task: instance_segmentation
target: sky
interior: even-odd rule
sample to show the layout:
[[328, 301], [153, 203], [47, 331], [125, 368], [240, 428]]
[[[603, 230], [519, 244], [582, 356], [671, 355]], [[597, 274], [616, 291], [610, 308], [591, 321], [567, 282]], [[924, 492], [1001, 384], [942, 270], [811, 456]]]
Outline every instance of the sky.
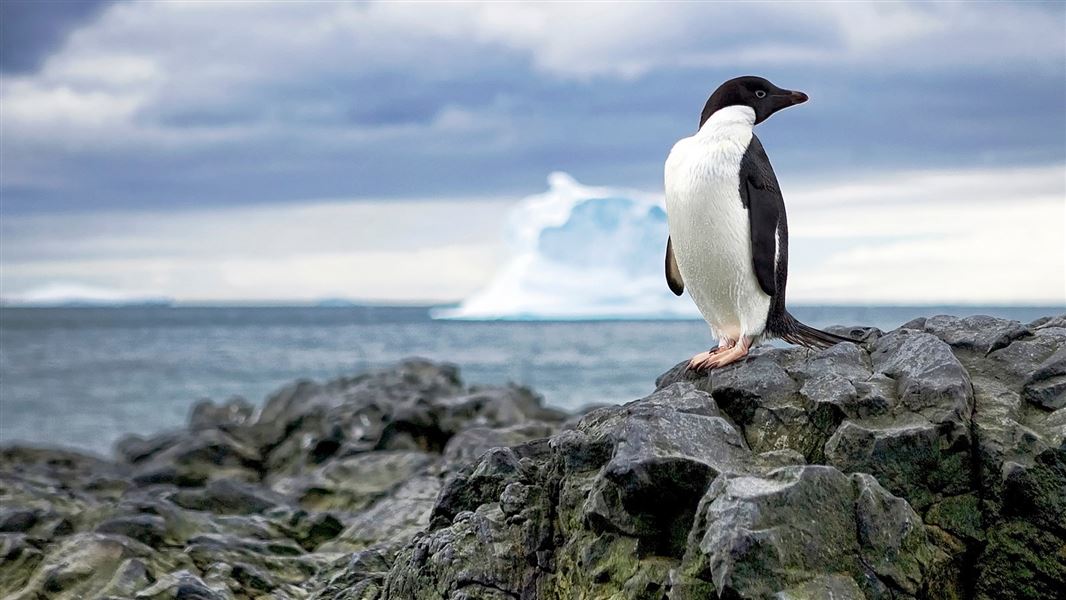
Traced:
[[549, 174], [561, 170], [583, 183], [662, 195], [662, 162], [673, 142], [694, 132], [705, 99], [722, 80], [753, 73], [810, 95], [811, 102], [779, 114], [757, 128], [785, 191], [792, 232], [790, 298], [798, 302], [929, 303], [1066, 303], [1066, 4], [1060, 2], [902, 3], [650, 3], [38, 2], [0, 2], [0, 298], [30, 300], [81, 294], [107, 298], [154, 296], [190, 301], [311, 301], [320, 298], [413, 302], [460, 300], [485, 287], [509, 262], [504, 223], [519, 199], [545, 191]]

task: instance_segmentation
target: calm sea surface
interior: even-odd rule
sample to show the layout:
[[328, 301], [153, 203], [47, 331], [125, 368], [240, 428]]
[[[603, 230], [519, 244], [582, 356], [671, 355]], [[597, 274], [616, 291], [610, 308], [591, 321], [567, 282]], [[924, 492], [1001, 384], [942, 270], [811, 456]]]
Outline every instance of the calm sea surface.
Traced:
[[[523, 383], [542, 393], [549, 404], [571, 409], [591, 403], [624, 402], [651, 392], [655, 376], [712, 343], [704, 323], [696, 321], [486, 322], [433, 321], [425, 308], [340, 307], [274, 308], [123, 307], [119, 308], [6, 308], [0, 308], [0, 443], [25, 442], [71, 446], [106, 453], [117, 438], [127, 432], [146, 434], [182, 425], [192, 403], [203, 397], [221, 400], [238, 394], [256, 403], [280, 386], [299, 377], [323, 380], [387, 365], [413, 355], [458, 363], [467, 383]], [[810, 325], [859, 324], [891, 329], [917, 316], [940, 314], [989, 314], [1027, 322], [1041, 316], [1062, 313], [1064, 308], [944, 307], [794, 307], [791, 312]]]

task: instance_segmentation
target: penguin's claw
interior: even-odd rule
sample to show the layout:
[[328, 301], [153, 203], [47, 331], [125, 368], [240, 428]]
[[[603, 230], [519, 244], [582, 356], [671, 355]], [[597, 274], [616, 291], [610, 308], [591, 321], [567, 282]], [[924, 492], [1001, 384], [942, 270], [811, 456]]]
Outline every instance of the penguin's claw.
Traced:
[[746, 356], [750, 345], [750, 341], [745, 339], [739, 343], [731, 342], [716, 349], [698, 354], [691, 359], [688, 368], [700, 373], [730, 364]]
[[732, 349], [735, 345], [735, 341], [727, 339], [722, 339], [717, 347], [696, 355], [691, 358], [687, 370], [694, 370], [698, 371], [702, 370], [701, 365], [710, 361], [713, 357], [722, 352]]
[[700, 365], [708, 361], [716, 354], [724, 350], [722, 347], [717, 348], [702, 352], [696, 355], [689, 361], [688, 370], [693, 370], [700, 371]]

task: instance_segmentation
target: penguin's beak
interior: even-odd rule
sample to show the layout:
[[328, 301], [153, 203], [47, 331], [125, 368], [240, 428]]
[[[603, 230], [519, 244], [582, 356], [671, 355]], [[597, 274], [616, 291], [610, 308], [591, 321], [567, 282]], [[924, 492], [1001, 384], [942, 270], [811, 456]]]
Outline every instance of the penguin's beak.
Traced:
[[756, 124], [763, 122], [773, 114], [783, 109], [806, 102], [809, 98], [805, 93], [775, 87], [769, 96], [766, 97], [767, 102], [758, 104], [757, 113]]
[[781, 89], [771, 96], [770, 109], [766, 117], [783, 109], [791, 107], [808, 101], [808, 96], [803, 92]]

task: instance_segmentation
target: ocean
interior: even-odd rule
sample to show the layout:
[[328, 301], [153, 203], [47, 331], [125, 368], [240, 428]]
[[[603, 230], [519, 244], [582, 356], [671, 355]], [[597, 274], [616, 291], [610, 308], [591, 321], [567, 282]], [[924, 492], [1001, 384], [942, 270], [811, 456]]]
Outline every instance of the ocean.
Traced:
[[[431, 319], [428, 307], [151, 307], [91, 308], [0, 308], [0, 442], [60, 445], [106, 454], [123, 433], [149, 434], [183, 425], [192, 404], [202, 398], [221, 400], [237, 395], [257, 403], [282, 385], [299, 378], [324, 380], [389, 365], [407, 357], [419, 356], [458, 364], [465, 382], [493, 384], [516, 382], [542, 393], [548, 404], [570, 410], [594, 403], [621, 403], [652, 392], [655, 376], [713, 343], [703, 322], [692, 320], [648, 321], [455, 321]], [[799, 319], [818, 327], [834, 324], [861, 325], [891, 329], [915, 317], [939, 314], [987, 314], [1028, 322], [1041, 316], [1065, 312], [1063, 307], [888, 307], [798, 306], [790, 309]]]

